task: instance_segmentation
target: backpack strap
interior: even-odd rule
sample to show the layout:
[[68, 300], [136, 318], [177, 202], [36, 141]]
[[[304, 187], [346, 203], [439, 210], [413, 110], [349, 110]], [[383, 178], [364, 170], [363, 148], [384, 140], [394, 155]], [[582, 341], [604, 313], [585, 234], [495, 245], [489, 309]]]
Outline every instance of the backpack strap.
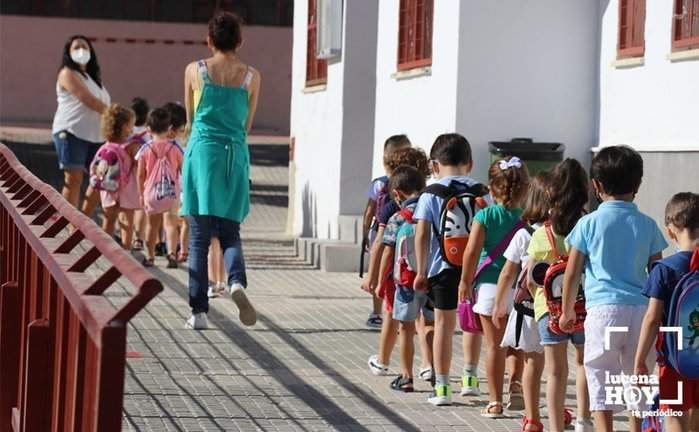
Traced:
[[[489, 193], [487, 186], [479, 183], [470, 186], [462, 182], [452, 180], [449, 185], [445, 185], [438, 183], [433, 183], [425, 189], [423, 193], [428, 193], [436, 196], [445, 201], [452, 196], [462, 192], [467, 192], [472, 194], [478, 198], [481, 198]], [[440, 238], [439, 228], [434, 223], [432, 227], [435, 235]]]
[[518, 220], [514, 226], [488, 254], [488, 255], [479, 265], [475, 273], [473, 280], [476, 280], [481, 273], [496, 259], [503, 253], [511, 241], [517, 231], [521, 229], [526, 225], [524, 221]]
[[405, 219], [407, 223], [412, 224], [414, 223], [413, 216], [414, 212], [408, 208], [404, 208], [399, 211], [399, 212], [401, 216]]
[[211, 82], [208, 71], [208, 67], [204, 59], [197, 61], [198, 69], [199, 73], [203, 83], [207, 84]]
[[547, 238], [552, 249], [557, 258], [557, 259], [562, 260], [564, 256], [559, 253], [556, 243], [555, 237], [552, 228], [551, 224], [548, 220], [544, 225], [545, 230], [547, 237]]

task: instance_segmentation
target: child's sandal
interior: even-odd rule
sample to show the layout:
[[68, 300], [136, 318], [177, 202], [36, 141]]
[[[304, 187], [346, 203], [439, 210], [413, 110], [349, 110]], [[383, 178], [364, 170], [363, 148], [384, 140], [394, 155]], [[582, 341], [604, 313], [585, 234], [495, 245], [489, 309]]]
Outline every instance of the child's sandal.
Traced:
[[531, 419], [525, 416], [523, 419], [522, 431], [525, 432], [539, 432], [544, 430], [544, 426], [543, 423], [538, 420]]
[[524, 401], [522, 388], [522, 384], [518, 381], [512, 381], [510, 384], [509, 398], [508, 403], [506, 408], [511, 411], [520, 411], [524, 409]]
[[503, 411], [503, 406], [501, 402], [497, 402], [489, 402], [487, 406], [481, 410], [481, 416], [492, 419], [504, 418]]
[[568, 408], [564, 408], [564, 423], [565, 427], [567, 427], [571, 425], [573, 421], [572, 410], [571, 410]]
[[154, 259], [152, 258], [148, 258], [144, 257], [142, 261], [142, 265], [147, 268], [153, 267], [154, 265]]
[[143, 250], [144, 246], [143, 240], [137, 239], [133, 241], [132, 250], [136, 251], [140, 251]]
[[408, 393], [414, 391], [413, 379], [404, 377], [399, 375], [397, 378], [392, 381], [390, 385], [393, 390], [400, 391]]

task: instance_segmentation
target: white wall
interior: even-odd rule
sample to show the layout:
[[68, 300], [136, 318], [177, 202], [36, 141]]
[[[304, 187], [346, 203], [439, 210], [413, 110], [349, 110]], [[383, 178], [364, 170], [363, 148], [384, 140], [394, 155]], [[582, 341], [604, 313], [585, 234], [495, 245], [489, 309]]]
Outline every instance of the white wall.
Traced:
[[338, 238], [338, 217], [342, 214], [360, 214], [366, 202], [366, 190], [370, 175], [374, 112], [375, 83], [376, 3], [363, 0], [345, 0], [342, 58], [329, 63], [326, 89], [316, 92], [305, 91], [305, 81], [308, 1], [295, 1], [291, 120], [291, 134], [295, 139], [295, 173], [292, 234], [322, 238]]
[[517, 2], [499, 0], [485, 2], [463, 2], [460, 13], [459, 54], [457, 125], [456, 130], [468, 138], [474, 152], [474, 177], [486, 182], [489, 157], [488, 141], [508, 141], [514, 137], [529, 137], [540, 142], [563, 142], [567, 147], [565, 155], [577, 158], [586, 166], [591, 146], [596, 145], [597, 111], [597, 55], [599, 32], [597, 2], [562, 2], [558, 0], [529, 0]]
[[600, 146], [628, 144], [641, 151], [666, 151], [699, 150], [699, 61], [670, 62], [666, 57], [671, 51], [671, 38], [673, 1], [646, 1], [645, 44], [644, 65], [620, 70], [611, 66], [616, 57], [618, 22], [618, 0], [610, 0], [603, 17], [600, 71], [601, 99]]
[[431, 75], [402, 80], [397, 80], [391, 76], [397, 69], [398, 32], [399, 18], [399, 0], [379, 0], [379, 22], [377, 48], [376, 87], [376, 109], [372, 176], [376, 177], [384, 173], [382, 161], [383, 145], [386, 138], [392, 135], [403, 133], [407, 134], [414, 145], [420, 146], [428, 152], [434, 140], [439, 134], [454, 131], [456, 124], [458, 49], [459, 20], [460, 10], [463, 6], [459, 0], [440, 0], [434, 2], [433, 53]]

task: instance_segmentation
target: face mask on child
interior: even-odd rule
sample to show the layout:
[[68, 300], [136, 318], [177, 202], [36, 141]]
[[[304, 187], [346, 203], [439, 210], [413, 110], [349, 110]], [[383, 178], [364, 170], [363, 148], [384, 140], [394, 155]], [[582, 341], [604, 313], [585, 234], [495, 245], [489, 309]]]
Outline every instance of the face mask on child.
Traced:
[[89, 62], [91, 58], [90, 51], [84, 48], [78, 48], [78, 49], [71, 51], [71, 59], [76, 63], [80, 65], [85, 65]]

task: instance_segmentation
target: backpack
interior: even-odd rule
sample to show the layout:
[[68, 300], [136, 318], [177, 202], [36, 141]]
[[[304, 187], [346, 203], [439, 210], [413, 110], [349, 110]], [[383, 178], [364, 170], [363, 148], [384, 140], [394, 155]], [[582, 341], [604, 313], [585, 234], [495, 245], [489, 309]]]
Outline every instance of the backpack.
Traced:
[[441, 258], [454, 267], [460, 269], [462, 265], [463, 255], [469, 236], [473, 219], [476, 213], [481, 209], [487, 207], [487, 203], [483, 197], [489, 193], [488, 188], [480, 183], [470, 186], [457, 181], [451, 181], [448, 186], [437, 183], [432, 184], [426, 188], [425, 192], [430, 193], [442, 199], [442, 205], [440, 211], [439, 226], [433, 226], [434, 235], [439, 239]]
[[[531, 260], [527, 260], [527, 263], [522, 268], [515, 285], [513, 299], [514, 307], [515, 311], [521, 314], [532, 317], [534, 316], [534, 311], [533, 306], [534, 300], [529, 290], [528, 284], [529, 282], [529, 269]], [[533, 234], [534, 230], [529, 224], [523, 227], [530, 235]]]
[[[643, 418], [641, 426], [641, 432], [663, 432], [664, 417], [655, 415], [651, 415]], [[657, 413], [660, 409], [660, 405], [659, 400], [660, 396], [659, 393], [654, 396], [652, 405], [649, 411]]]
[[[678, 327], [682, 329], [680, 333], [672, 331], [664, 332], [662, 343], [666, 345], [667, 356], [665, 360], [685, 379], [699, 379], [699, 248], [694, 251], [691, 259], [690, 271], [682, 277], [673, 290], [670, 301], [670, 305], [666, 327]], [[679, 334], [684, 340], [677, 340]]]
[[[386, 180], [381, 188], [377, 193], [375, 209], [371, 230], [376, 231], [379, 225], [379, 217], [383, 209], [386, 204], [390, 199], [390, 195], [388, 187], [388, 180]], [[377, 182], [384, 177], [380, 177], [373, 180], [372, 183]]]
[[90, 173], [89, 184], [96, 190], [111, 192], [117, 192], [122, 184], [122, 180], [126, 181], [131, 173], [121, 172], [126, 165], [126, 161], [128, 157], [123, 147], [117, 143], [108, 142], [100, 147], [90, 165]]
[[168, 153], [174, 149], [174, 146], [169, 146], [167, 151], [162, 155], [158, 155], [151, 143], [150, 149], [157, 159], [152, 170], [146, 179], [144, 191], [144, 199], [145, 209], [147, 213], [154, 214], [162, 213], [172, 208], [178, 200], [180, 187], [179, 182], [179, 175], [167, 157]]
[[[551, 226], [550, 222], [546, 222], [544, 227], [548, 240], [553, 252], [557, 257], [557, 261], [552, 264], [536, 263], [531, 266], [530, 271], [533, 280], [543, 287], [549, 313], [549, 330], [556, 334], [568, 334], [560, 328], [559, 322], [563, 307], [562, 302], [563, 276], [566, 270], [568, 257], [559, 253]], [[570, 333], [583, 330], [586, 314], [583, 284], [581, 283], [579, 287], [574, 308], [576, 317], [573, 327]], [[537, 269], [547, 265], [544, 276], [543, 281], [535, 274], [540, 272]]]
[[417, 262], [415, 252], [415, 222], [413, 219], [413, 211], [407, 208], [403, 208], [400, 212], [405, 221], [399, 229], [396, 235], [393, 274], [393, 278], [396, 284], [406, 288], [412, 289], [414, 280], [416, 275]]

